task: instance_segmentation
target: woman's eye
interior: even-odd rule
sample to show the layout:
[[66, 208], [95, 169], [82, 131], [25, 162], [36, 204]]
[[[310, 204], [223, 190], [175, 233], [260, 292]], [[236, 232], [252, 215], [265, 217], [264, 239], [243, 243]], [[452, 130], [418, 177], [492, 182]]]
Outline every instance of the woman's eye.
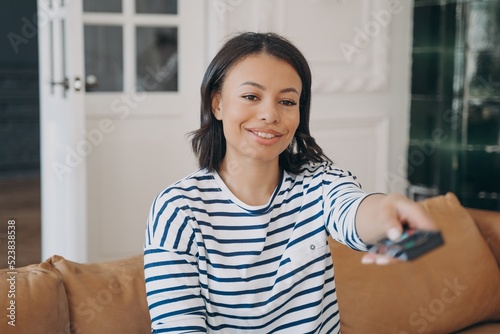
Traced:
[[281, 101], [280, 102], [280, 103], [286, 106], [295, 106], [297, 103], [291, 100], [283, 100]]
[[249, 94], [247, 95], [241, 96], [245, 99], [253, 101], [257, 100], [257, 97], [254, 95]]

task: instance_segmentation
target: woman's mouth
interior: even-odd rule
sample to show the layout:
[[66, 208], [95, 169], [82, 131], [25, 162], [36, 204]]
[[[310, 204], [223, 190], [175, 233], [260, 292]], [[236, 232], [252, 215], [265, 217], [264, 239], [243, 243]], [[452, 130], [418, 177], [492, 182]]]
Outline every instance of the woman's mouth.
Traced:
[[254, 134], [256, 134], [258, 136], [262, 138], [269, 139], [276, 137], [276, 135], [270, 133], [264, 132], [254, 132]]
[[247, 131], [251, 133], [254, 137], [253, 137], [257, 142], [258, 143], [262, 145], [272, 145], [280, 141], [281, 139], [284, 135], [281, 133], [277, 131], [271, 129], [259, 128], [247, 128]]

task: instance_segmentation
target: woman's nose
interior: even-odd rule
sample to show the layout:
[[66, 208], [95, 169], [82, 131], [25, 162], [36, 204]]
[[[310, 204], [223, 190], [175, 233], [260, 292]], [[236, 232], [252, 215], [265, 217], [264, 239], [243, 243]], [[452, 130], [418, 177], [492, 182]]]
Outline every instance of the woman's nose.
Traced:
[[260, 118], [259, 119], [263, 120], [268, 124], [276, 123], [279, 122], [280, 118], [279, 112], [277, 106], [273, 103], [266, 103], [264, 104], [263, 104], [258, 116]]

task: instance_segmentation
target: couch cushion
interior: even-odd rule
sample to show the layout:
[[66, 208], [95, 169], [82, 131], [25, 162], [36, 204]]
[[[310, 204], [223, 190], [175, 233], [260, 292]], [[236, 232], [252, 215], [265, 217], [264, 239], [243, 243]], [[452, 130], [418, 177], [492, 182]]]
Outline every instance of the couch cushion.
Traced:
[[118, 333], [124, 334], [147, 333], [151, 332], [149, 312], [146, 300], [143, 265], [143, 255], [110, 262], [87, 264], [74, 263], [59, 256], [52, 257], [51, 261], [62, 274], [69, 302], [71, 326], [72, 331], [83, 334]]
[[[0, 333], [16, 333], [45, 334], [50, 333], [69, 334], [70, 328], [68, 304], [61, 274], [51, 264], [45, 263], [35, 264], [13, 270], [0, 270], [0, 308], [1, 312]], [[50, 310], [50, 312], [40, 312], [40, 310]]]
[[453, 194], [425, 200], [422, 204], [442, 231], [445, 242], [444, 246], [410, 263], [400, 263], [386, 266], [364, 265], [360, 264], [362, 253], [353, 251], [344, 246], [332, 241], [331, 248], [333, 256], [342, 330], [342, 334], [357, 333], [449, 333], [481, 321], [500, 318], [500, 273], [495, 259], [472, 219]]

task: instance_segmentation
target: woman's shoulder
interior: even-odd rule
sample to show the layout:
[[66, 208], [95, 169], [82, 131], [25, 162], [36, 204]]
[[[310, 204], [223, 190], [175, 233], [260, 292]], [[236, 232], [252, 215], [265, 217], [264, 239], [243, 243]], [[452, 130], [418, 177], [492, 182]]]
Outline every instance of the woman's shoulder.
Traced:
[[170, 187], [178, 187], [176, 188], [183, 187], [189, 187], [193, 185], [202, 184], [207, 182], [208, 181], [213, 181], [214, 179], [214, 173], [204, 168], [202, 168], [173, 183]]
[[162, 199], [163, 200], [172, 200], [172, 198], [183, 197], [188, 193], [192, 193], [208, 191], [208, 189], [213, 188], [214, 184], [214, 174], [206, 169], [200, 169], [178, 180], [167, 187], [158, 194], [156, 200]]
[[328, 175], [337, 177], [352, 176], [352, 173], [337, 166], [333, 162], [329, 161], [323, 161], [321, 162], [309, 162], [303, 165], [301, 169], [297, 175], [304, 177], [316, 177], [322, 175]]

